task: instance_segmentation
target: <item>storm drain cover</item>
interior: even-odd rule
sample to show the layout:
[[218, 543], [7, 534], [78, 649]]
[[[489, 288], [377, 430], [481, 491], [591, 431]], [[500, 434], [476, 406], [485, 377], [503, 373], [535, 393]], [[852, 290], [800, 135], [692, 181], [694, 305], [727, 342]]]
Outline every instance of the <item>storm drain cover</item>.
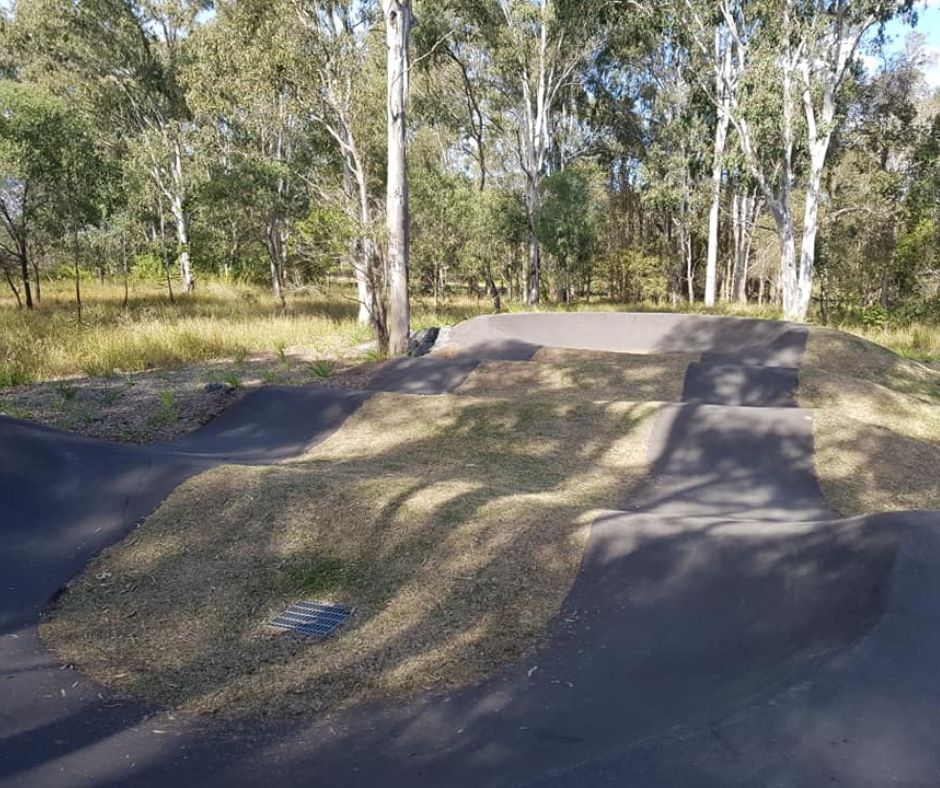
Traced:
[[329, 635], [344, 622], [352, 613], [354, 609], [346, 606], [312, 601], [304, 601], [292, 605], [279, 615], [270, 621], [270, 626], [303, 634], [308, 636], [321, 638]]

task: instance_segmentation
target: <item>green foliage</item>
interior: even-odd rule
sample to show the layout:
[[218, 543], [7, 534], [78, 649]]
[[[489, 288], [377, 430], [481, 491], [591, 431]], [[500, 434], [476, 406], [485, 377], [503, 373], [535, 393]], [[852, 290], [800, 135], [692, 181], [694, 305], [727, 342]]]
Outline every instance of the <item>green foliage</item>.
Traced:
[[323, 379], [329, 378], [334, 373], [336, 366], [335, 362], [328, 360], [318, 360], [310, 364], [309, 368], [312, 375], [315, 377]]
[[151, 420], [156, 424], [167, 425], [176, 422], [179, 418], [179, 410], [175, 394], [171, 391], [165, 390], [158, 393], [158, 409]]
[[658, 304], [664, 302], [668, 295], [668, 273], [669, 263], [656, 256], [645, 254], [638, 249], [616, 250], [602, 259], [601, 266], [609, 288], [609, 295], [613, 300], [625, 303], [653, 302]]
[[548, 177], [544, 183], [544, 196], [537, 219], [537, 234], [544, 247], [552, 256], [556, 266], [556, 287], [567, 294], [575, 283], [580, 285], [589, 281], [589, 271], [594, 252], [597, 233], [596, 201], [594, 197], [591, 173], [583, 169], [564, 169]]

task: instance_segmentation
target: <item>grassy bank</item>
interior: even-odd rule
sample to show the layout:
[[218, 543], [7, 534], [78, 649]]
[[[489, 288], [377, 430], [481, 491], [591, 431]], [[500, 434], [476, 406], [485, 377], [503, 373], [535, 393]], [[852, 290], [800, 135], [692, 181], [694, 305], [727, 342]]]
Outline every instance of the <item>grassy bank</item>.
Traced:
[[816, 328], [811, 332], [801, 377], [800, 404], [814, 411], [815, 462], [822, 489], [833, 506], [844, 515], [853, 515], [881, 511], [940, 508], [940, 372], [920, 363], [897, 355], [880, 346], [840, 332]]
[[[103, 683], [169, 707], [232, 716], [277, 716], [338, 708], [364, 700], [409, 695], [478, 678], [532, 650], [568, 592], [580, 562], [588, 526], [597, 510], [612, 509], [647, 472], [646, 452], [655, 406], [648, 403], [597, 401], [605, 392], [584, 388], [564, 402], [514, 393], [510, 386], [502, 398], [378, 394], [303, 460], [268, 468], [224, 467], [195, 477], [178, 488], [152, 517], [123, 543], [103, 553], [66, 592], [41, 632], [63, 660], [77, 665]], [[338, 635], [320, 643], [274, 633], [264, 623], [288, 604], [303, 599], [338, 600], [356, 606], [356, 614]]]
[[[341, 357], [352, 348], [370, 340], [369, 330], [355, 323], [356, 305], [350, 289], [341, 287], [290, 294], [287, 308], [282, 310], [266, 289], [244, 284], [204, 281], [196, 293], [169, 301], [165, 289], [155, 284], [133, 282], [126, 305], [122, 283], [85, 282], [82, 325], [77, 322], [71, 282], [44, 283], [42, 303], [33, 311], [17, 310], [10, 296], [0, 295], [0, 388], [74, 376], [102, 376], [223, 359], [241, 359], [257, 353], [282, 354], [285, 349], [299, 347], [316, 356]], [[903, 327], [869, 328], [848, 325], [839, 327], [883, 345], [907, 357], [940, 362], [940, 326], [915, 324]], [[454, 323], [492, 310], [488, 299], [457, 295], [436, 307], [430, 299], [415, 298], [413, 302], [413, 324], [416, 328]], [[622, 305], [599, 301], [566, 308], [582, 311], [662, 311], [667, 305], [645, 304]], [[762, 317], [779, 317], [773, 308], [720, 304], [718, 313]], [[511, 310], [524, 310], [522, 305], [509, 304]]]

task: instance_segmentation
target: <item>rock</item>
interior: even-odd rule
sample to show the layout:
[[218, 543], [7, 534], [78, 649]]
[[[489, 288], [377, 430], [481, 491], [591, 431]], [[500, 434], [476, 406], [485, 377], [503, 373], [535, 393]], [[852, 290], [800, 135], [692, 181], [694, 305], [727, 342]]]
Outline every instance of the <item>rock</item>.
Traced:
[[229, 384], [222, 382], [210, 382], [204, 385], [204, 391], [207, 393], [222, 393], [230, 390], [233, 388]]
[[439, 327], [431, 327], [431, 328], [420, 330], [412, 333], [409, 339], [409, 348], [408, 355], [412, 357], [422, 356], [428, 353], [434, 346], [440, 332]]

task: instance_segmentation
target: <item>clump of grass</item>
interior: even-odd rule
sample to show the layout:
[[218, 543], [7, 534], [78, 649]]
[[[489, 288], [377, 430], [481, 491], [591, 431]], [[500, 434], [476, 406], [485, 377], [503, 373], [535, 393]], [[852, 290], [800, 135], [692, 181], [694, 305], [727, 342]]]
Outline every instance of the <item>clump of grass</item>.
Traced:
[[177, 400], [175, 394], [171, 391], [166, 390], [158, 392], [158, 411], [154, 418], [155, 423], [163, 425], [171, 424], [179, 419], [179, 412]]
[[285, 367], [289, 366], [289, 359], [286, 352], [286, 344], [281, 340], [275, 341], [275, 352], [281, 365]]
[[57, 394], [63, 402], [68, 402], [74, 399], [78, 391], [75, 385], [67, 381], [59, 381], [55, 383], [54, 387]]
[[315, 377], [323, 379], [329, 378], [335, 372], [336, 366], [336, 362], [329, 360], [318, 360], [312, 363], [311, 363], [309, 368], [312, 375]]

